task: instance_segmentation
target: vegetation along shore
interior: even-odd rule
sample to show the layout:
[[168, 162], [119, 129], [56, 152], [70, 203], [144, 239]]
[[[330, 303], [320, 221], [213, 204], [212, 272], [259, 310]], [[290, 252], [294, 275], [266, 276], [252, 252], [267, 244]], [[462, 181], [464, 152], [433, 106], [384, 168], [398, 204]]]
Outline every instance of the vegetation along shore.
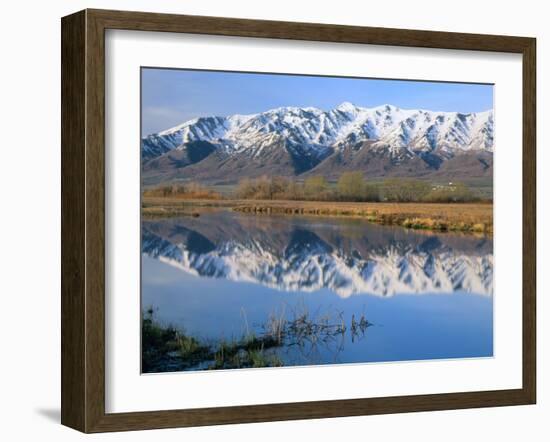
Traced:
[[413, 179], [390, 179], [373, 183], [366, 182], [360, 173], [346, 172], [335, 182], [329, 183], [321, 176], [314, 176], [300, 182], [282, 177], [260, 177], [256, 179], [244, 179], [234, 186], [205, 186], [194, 183], [174, 184], [147, 189], [143, 192], [142, 211], [145, 216], [152, 217], [179, 216], [199, 216], [202, 211], [225, 209], [255, 215], [286, 215], [335, 216], [361, 218], [379, 224], [400, 226], [405, 228], [493, 234], [493, 207], [491, 198], [483, 197], [473, 189], [462, 183], [437, 184]]
[[273, 310], [262, 323], [253, 328], [249, 326], [245, 310], [241, 310], [243, 321], [243, 333], [237, 337], [209, 340], [191, 335], [181, 328], [159, 322], [155, 316], [155, 307], [149, 307], [142, 314], [142, 369], [146, 373], [203, 369], [214, 370], [222, 369], [279, 367], [286, 364], [277, 351], [284, 347], [299, 349], [301, 354], [307, 359], [321, 348], [337, 354], [341, 349], [346, 337], [353, 343], [364, 338], [367, 331], [373, 324], [367, 320], [364, 311], [352, 315], [350, 320], [346, 320], [342, 311], [332, 310], [310, 312], [305, 305], [290, 306], [282, 305], [279, 309]]

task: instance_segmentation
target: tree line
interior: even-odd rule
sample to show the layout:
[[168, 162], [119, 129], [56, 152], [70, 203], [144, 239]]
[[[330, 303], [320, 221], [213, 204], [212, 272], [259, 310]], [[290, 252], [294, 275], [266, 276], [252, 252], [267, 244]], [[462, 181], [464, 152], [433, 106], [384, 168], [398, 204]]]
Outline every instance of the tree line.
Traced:
[[375, 183], [367, 183], [362, 172], [345, 172], [338, 179], [335, 185], [328, 182], [325, 177], [318, 175], [309, 177], [302, 181], [298, 181], [290, 178], [276, 176], [272, 177], [264, 176], [252, 179], [246, 178], [240, 180], [235, 193], [237, 198], [243, 199], [274, 200], [304, 200], [327, 201], [364, 202], [378, 202], [382, 201], [395, 202], [470, 202], [480, 200], [479, 196], [464, 183], [450, 183], [446, 185], [437, 185], [423, 180], [408, 178], [393, 178]]

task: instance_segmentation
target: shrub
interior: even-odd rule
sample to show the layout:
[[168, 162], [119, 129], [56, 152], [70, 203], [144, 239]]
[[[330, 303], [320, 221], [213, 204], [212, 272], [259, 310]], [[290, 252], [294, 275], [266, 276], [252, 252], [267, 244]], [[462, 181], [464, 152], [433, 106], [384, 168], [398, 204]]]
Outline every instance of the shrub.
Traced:
[[444, 186], [440, 185], [433, 187], [431, 191], [422, 199], [427, 202], [438, 202], [442, 203], [453, 202], [471, 202], [479, 200], [479, 198], [469, 187], [462, 183], [453, 183], [455, 184]]
[[365, 181], [362, 172], [344, 172], [340, 177], [337, 183], [337, 190], [339, 198], [348, 201], [360, 201], [365, 199]]
[[285, 177], [271, 177], [264, 176], [254, 179], [245, 178], [239, 181], [236, 192], [237, 198], [248, 199], [298, 199], [303, 195], [303, 191], [297, 183]]
[[165, 185], [145, 190], [142, 196], [149, 197], [170, 197], [186, 199], [220, 199], [223, 197], [219, 193], [197, 183], [190, 182], [192, 183]]
[[381, 199], [381, 190], [379, 185], [371, 184], [366, 184], [364, 188], [364, 193], [363, 191], [365, 201], [374, 202], [380, 201]]
[[304, 183], [304, 194], [306, 199], [317, 200], [324, 200], [328, 199], [329, 195], [329, 186], [327, 181], [323, 176], [317, 175], [319, 176], [312, 176], [307, 178]]
[[411, 179], [389, 179], [384, 182], [383, 187], [383, 199], [394, 202], [407, 202], [422, 201], [431, 190], [431, 187], [429, 183], [421, 180]]
[[[235, 197], [243, 199], [328, 201], [326, 200], [358, 202], [362, 201], [371, 202], [383, 201], [394, 202], [431, 202], [435, 203], [460, 202], [474, 202], [480, 199], [469, 187], [461, 183], [456, 183], [452, 185], [433, 185], [426, 181], [408, 178], [392, 178], [380, 183], [368, 183], [365, 179], [363, 173], [358, 171], [344, 172], [339, 178], [333, 190], [324, 177], [319, 175], [306, 178], [303, 184], [292, 179], [277, 176], [273, 177], [264, 176], [253, 179], [245, 178], [240, 181], [235, 192]], [[175, 192], [168, 188], [168, 192]], [[197, 195], [198, 190], [192, 192]]]

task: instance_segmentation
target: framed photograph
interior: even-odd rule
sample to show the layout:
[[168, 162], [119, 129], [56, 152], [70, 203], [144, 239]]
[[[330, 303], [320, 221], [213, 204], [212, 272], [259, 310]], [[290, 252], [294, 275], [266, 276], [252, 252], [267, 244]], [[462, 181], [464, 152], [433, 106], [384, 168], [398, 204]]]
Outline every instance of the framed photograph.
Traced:
[[62, 18], [62, 423], [84, 432], [97, 432], [530, 404], [536, 399], [535, 300], [536, 225], [535, 188], [535, 39], [530, 38], [97, 10], [87, 10]]

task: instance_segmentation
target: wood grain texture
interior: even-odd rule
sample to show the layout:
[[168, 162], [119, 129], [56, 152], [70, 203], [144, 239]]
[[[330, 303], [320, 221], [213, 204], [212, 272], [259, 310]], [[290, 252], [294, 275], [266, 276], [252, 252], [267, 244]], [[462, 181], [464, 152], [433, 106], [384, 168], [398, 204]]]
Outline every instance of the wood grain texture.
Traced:
[[84, 378], [86, 349], [85, 344], [85, 263], [86, 255], [84, 243], [85, 239], [85, 196], [84, 192], [85, 156], [85, 55], [83, 48], [85, 37], [85, 12], [79, 12], [63, 19], [62, 34], [62, 90], [61, 94], [62, 108], [61, 206], [62, 256], [61, 275], [62, 279], [61, 314], [62, 323], [61, 344], [62, 403], [61, 412], [61, 420], [63, 424], [79, 429], [85, 428], [85, 407], [86, 403]]
[[[86, 10], [62, 19], [62, 373], [62, 423], [85, 432], [95, 432], [315, 418], [527, 404], [534, 404], [536, 396], [536, 302], [535, 298], [536, 266], [535, 173], [536, 167], [535, 40], [531, 38], [298, 23], [97, 10]], [[106, 29], [118, 29], [316, 41], [521, 53], [523, 57], [523, 313], [523, 387], [519, 389], [475, 392], [247, 406], [105, 414], [105, 110], [105, 61], [104, 34]]]
[[536, 403], [536, 244], [536, 106], [536, 39], [530, 39], [523, 52], [523, 307], [523, 388], [530, 399], [531, 403]]
[[484, 51], [516, 52], [522, 53], [530, 38], [492, 35], [443, 32], [356, 26], [242, 19], [135, 12], [100, 10], [87, 10], [94, 18], [101, 21], [106, 29], [119, 29], [216, 35], [313, 41], [401, 46]]
[[86, 310], [85, 315], [86, 325], [86, 371], [85, 375], [86, 389], [86, 431], [90, 431], [98, 425], [105, 413], [105, 83], [105, 69], [104, 28], [100, 20], [93, 19], [93, 15], [86, 11], [86, 43], [85, 47], [87, 63], [86, 78], [86, 184]]

